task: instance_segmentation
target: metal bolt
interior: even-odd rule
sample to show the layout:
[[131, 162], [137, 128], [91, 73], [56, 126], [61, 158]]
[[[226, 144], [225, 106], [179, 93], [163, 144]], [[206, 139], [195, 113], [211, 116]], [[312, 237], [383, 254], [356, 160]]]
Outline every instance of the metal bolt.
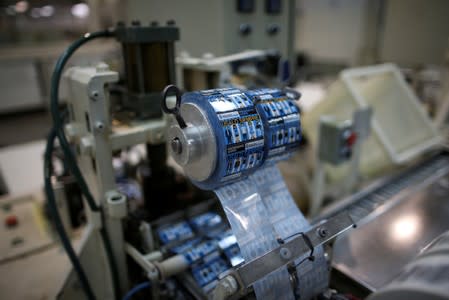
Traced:
[[174, 20], [168, 20], [167, 23], [168, 26], [174, 26], [176, 24]]
[[97, 100], [98, 96], [99, 98], [99, 92], [97, 91], [92, 91], [91, 94], [92, 101], [93, 99], [94, 101]]
[[267, 28], [267, 30], [266, 30], [269, 35], [274, 35], [278, 33], [280, 29], [279, 26], [280, 25], [274, 24], [270, 24]]
[[229, 275], [220, 280], [218, 284], [223, 288], [223, 291], [227, 297], [226, 298], [231, 296], [237, 292], [239, 287], [237, 280], [231, 275]]
[[139, 20], [133, 20], [131, 23], [132, 26], [140, 26], [140, 24], [141, 24]]
[[151, 268], [148, 273], [148, 277], [152, 279], [153, 279], [157, 278], [158, 274], [158, 270], [155, 268]]
[[105, 127], [103, 123], [101, 122], [97, 122], [95, 126], [95, 127], [98, 131], [102, 131], [104, 128]]
[[96, 71], [99, 72], [104, 72], [109, 71], [109, 67], [106, 63], [102, 62], [101, 62], [96, 65]]
[[159, 25], [158, 21], [151, 21], [150, 24], [150, 26], [158, 26]]
[[246, 23], [241, 23], [243, 24], [240, 24], [239, 28], [240, 34], [246, 36], [250, 34], [252, 30], [252, 29], [251, 25], [250, 25]]
[[327, 236], [329, 233], [328, 229], [325, 228], [325, 227], [321, 227], [317, 229], [319, 230], [317, 231], [319, 236], [323, 238]]
[[281, 248], [280, 251], [280, 255], [283, 259], [287, 260], [291, 258], [291, 251], [287, 248]]
[[171, 142], [171, 148], [174, 153], [178, 154], [182, 153], [182, 144], [179, 138], [175, 137]]

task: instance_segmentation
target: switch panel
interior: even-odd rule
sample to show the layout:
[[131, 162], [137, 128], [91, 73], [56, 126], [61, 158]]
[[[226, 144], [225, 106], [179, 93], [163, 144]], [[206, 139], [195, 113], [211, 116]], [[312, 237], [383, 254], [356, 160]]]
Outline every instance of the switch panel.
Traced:
[[338, 122], [329, 117], [322, 117], [320, 120], [320, 128], [319, 153], [319, 157], [322, 161], [336, 165], [351, 159], [353, 147], [357, 140], [357, 135], [351, 121]]

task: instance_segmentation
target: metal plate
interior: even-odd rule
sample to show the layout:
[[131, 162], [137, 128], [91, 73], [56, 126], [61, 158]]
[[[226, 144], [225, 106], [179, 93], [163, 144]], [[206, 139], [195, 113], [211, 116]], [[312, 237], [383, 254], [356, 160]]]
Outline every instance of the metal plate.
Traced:
[[375, 214], [362, 220], [357, 229], [337, 240], [334, 246], [333, 267], [371, 291], [375, 291], [388, 283], [398, 275], [404, 266], [418, 255], [421, 250], [437, 236], [449, 229], [449, 203], [447, 199], [449, 195], [449, 172], [446, 171], [445, 175], [437, 174], [427, 179], [424, 187], [410, 186], [405, 191], [401, 193], [402, 197], [385, 206], [378, 209]]
[[[216, 141], [212, 127], [208, 120], [205, 112], [201, 110], [198, 106], [192, 103], [187, 103], [181, 105], [181, 114], [189, 127], [182, 129], [177, 125], [171, 126], [168, 132], [168, 139], [169, 143], [173, 138], [179, 138], [182, 144], [183, 152], [180, 154], [175, 154], [169, 146], [170, 153], [177, 163], [183, 167], [188, 177], [198, 181], [206, 180], [212, 174], [215, 169], [216, 164], [217, 150]], [[195, 129], [195, 134], [191, 135], [188, 129]]]
[[[297, 259], [310, 252], [310, 246], [314, 248], [320, 246], [343, 233], [355, 225], [347, 212], [343, 212], [329, 220], [323, 221], [303, 234], [308, 238], [310, 245], [306, 243], [304, 237], [300, 235], [280, 246], [263, 255], [252, 260], [237, 268], [236, 272], [239, 276], [240, 280], [246, 288], [270, 273], [288, 264], [292, 263]], [[285, 254], [281, 254], [284, 250]]]

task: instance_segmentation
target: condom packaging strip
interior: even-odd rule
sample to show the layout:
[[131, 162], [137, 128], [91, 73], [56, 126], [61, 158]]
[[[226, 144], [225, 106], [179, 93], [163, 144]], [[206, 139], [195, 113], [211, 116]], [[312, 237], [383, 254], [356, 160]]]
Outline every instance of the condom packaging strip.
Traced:
[[[240, 181], [227, 185], [216, 190], [215, 191], [220, 200], [231, 226], [233, 232], [236, 237], [243, 257], [245, 261], [250, 261], [277, 247], [276, 234], [270, 220], [265, 206], [253, 182], [249, 177]], [[294, 295], [290, 284], [289, 277], [286, 267], [283, 267], [255, 283], [253, 287], [256, 295], [258, 299], [294, 299]]]
[[263, 89], [247, 91], [231, 88], [225, 88], [188, 93], [183, 96], [183, 103], [192, 103], [200, 107], [202, 111], [206, 113], [208, 121], [213, 130], [217, 145], [217, 165], [214, 172], [208, 179], [201, 182], [193, 182], [202, 189], [210, 190], [239, 179], [252, 173], [267, 161], [278, 161], [289, 157], [292, 151], [298, 148], [301, 137], [301, 128], [299, 110], [292, 99], [288, 98], [283, 91], [272, 89]]
[[292, 99], [288, 98], [282, 91], [274, 89], [259, 89], [245, 92], [253, 101], [256, 105], [257, 110], [262, 120], [265, 132], [265, 160], [273, 160], [278, 161], [287, 158], [289, 153], [298, 147], [301, 140], [301, 128], [299, 110]]
[[[284, 240], [288, 241], [294, 237], [296, 233], [307, 231], [311, 226], [299, 210], [290, 194], [279, 170], [274, 164], [265, 166], [259, 171], [250, 176], [256, 188], [262, 199], [277, 236]], [[307, 254], [299, 258], [295, 261], [297, 265], [300, 261], [304, 261], [297, 268], [297, 276], [298, 280], [295, 289], [295, 293], [302, 299], [309, 299], [327, 287], [329, 281], [327, 264], [324, 255], [324, 251], [322, 247], [316, 247], [314, 250], [315, 261], [302, 260], [309, 255]]]
[[[254, 259], [279, 246], [277, 238], [285, 239], [294, 234], [307, 230], [310, 226], [293, 201], [279, 171], [276, 166], [270, 165], [261, 168], [247, 178], [220, 188], [215, 191], [221, 202], [239, 244], [243, 258], [247, 261]], [[295, 295], [302, 299], [308, 299], [315, 295], [326, 287], [328, 282], [327, 267], [322, 248], [316, 248], [314, 252], [315, 258], [314, 262], [306, 260], [297, 268], [297, 283], [293, 290], [286, 267], [281, 268], [258, 281], [254, 286], [255, 293], [258, 299], [294, 299]], [[297, 262], [303, 259], [299, 258]]]

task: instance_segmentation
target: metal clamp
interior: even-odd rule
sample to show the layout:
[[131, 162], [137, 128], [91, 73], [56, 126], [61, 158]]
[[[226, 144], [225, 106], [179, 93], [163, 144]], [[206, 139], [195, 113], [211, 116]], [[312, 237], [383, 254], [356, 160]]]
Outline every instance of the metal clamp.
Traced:
[[[349, 229], [356, 226], [347, 211], [345, 211], [335, 216], [321, 222], [306, 232], [298, 233], [294, 238], [289, 241], [281, 243], [280, 246], [263, 255], [248, 262], [238, 267], [227, 276], [232, 276], [240, 286], [240, 290], [244, 290], [248, 288], [257, 281], [269, 274], [284, 266], [292, 263], [297, 259], [309, 253], [309, 256], [305, 259], [309, 259], [314, 256], [312, 249], [328, 242]], [[285, 255], [287, 251], [289, 255]]]

